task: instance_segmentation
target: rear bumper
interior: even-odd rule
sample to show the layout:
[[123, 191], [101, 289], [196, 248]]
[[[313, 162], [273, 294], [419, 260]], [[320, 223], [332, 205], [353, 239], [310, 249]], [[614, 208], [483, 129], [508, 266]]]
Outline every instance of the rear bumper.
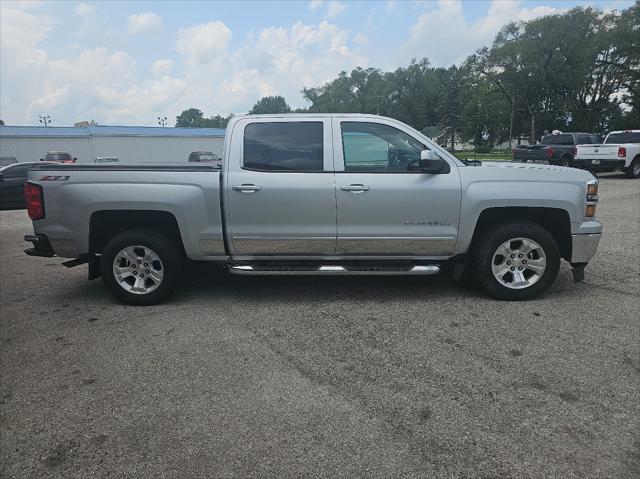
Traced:
[[24, 237], [25, 241], [31, 242], [33, 244], [33, 248], [29, 248], [23, 251], [28, 255], [31, 256], [49, 257], [53, 257], [54, 253], [51, 245], [47, 236], [42, 234], [33, 234], [31, 235], [25, 235]]
[[625, 159], [593, 159], [575, 158], [573, 162], [575, 167], [583, 168], [595, 171], [606, 171], [604, 170], [612, 171], [617, 169], [621, 169], [625, 167]]
[[592, 259], [595, 254], [602, 235], [601, 233], [596, 233], [594, 234], [576, 234], [572, 235], [572, 251], [571, 262], [572, 264], [587, 263]]

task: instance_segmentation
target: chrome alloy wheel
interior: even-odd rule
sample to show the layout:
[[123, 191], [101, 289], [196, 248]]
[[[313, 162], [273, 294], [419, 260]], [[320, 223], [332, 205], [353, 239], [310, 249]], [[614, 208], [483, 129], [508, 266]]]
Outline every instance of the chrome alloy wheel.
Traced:
[[635, 178], [640, 177], [640, 160], [636, 160], [633, 165], [633, 174]]
[[164, 268], [159, 256], [152, 250], [146, 246], [136, 245], [124, 248], [118, 252], [113, 261], [113, 274], [116, 281], [123, 289], [130, 293], [143, 295], [148, 294], [154, 291], [161, 285], [164, 275]]
[[498, 247], [494, 253], [492, 261], [492, 271], [495, 278], [501, 285], [511, 289], [523, 289], [531, 286], [540, 280], [546, 268], [547, 262], [544, 250], [537, 242], [527, 238], [512, 238]]

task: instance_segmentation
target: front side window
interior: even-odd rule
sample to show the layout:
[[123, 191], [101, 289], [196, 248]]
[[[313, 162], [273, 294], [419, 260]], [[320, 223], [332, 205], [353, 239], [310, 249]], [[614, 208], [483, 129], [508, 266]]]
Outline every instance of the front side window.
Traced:
[[303, 171], [308, 172], [323, 172], [323, 122], [266, 122], [248, 124], [244, 131], [244, 146], [243, 165], [245, 169], [262, 171], [287, 172]]
[[418, 164], [421, 152], [427, 148], [411, 136], [396, 128], [384, 124], [364, 122], [341, 122], [342, 143], [345, 167], [345, 172], [359, 172], [390, 173], [414, 171], [418, 171]]

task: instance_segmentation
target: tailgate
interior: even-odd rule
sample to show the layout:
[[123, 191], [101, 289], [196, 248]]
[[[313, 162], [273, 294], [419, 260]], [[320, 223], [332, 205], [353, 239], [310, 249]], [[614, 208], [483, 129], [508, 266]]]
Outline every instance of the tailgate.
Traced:
[[576, 158], [581, 159], [613, 159], [617, 158], [618, 150], [618, 145], [607, 145], [604, 144], [600, 145], [579, 145], [577, 148]]
[[514, 149], [513, 157], [514, 159], [529, 160], [539, 160], [547, 158], [546, 153], [547, 145], [530, 145], [526, 146], [520, 146]]

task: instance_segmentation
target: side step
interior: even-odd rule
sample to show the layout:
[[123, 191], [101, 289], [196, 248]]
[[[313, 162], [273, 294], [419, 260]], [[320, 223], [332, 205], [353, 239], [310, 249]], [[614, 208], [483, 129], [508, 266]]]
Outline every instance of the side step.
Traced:
[[368, 266], [346, 267], [339, 265], [319, 265], [302, 266], [294, 265], [289, 267], [285, 265], [275, 266], [250, 265], [246, 264], [236, 265], [230, 264], [226, 266], [230, 272], [234, 274], [251, 275], [434, 275], [440, 272], [440, 265], [417, 265], [407, 268], [402, 267], [396, 268], [385, 266]]

